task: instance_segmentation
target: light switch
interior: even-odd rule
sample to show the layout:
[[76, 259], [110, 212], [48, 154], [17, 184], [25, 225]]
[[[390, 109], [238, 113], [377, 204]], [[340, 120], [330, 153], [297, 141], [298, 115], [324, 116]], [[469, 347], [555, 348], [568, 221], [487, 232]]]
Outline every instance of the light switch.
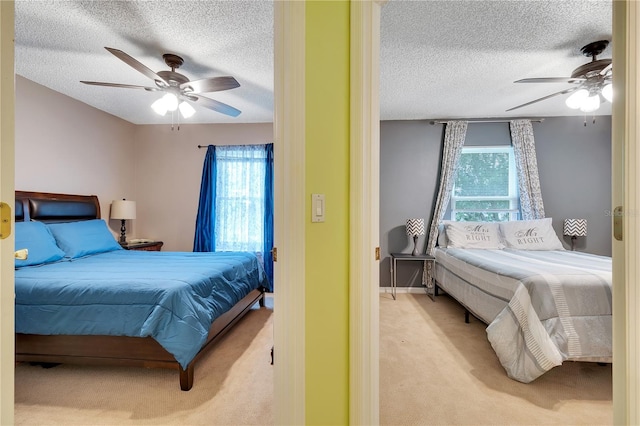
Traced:
[[325, 194], [312, 194], [312, 222], [325, 222]]

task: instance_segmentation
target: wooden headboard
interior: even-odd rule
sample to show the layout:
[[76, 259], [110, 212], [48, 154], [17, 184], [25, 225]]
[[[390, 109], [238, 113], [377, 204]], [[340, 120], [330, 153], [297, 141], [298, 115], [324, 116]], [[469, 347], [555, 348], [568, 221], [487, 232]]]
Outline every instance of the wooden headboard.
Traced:
[[15, 222], [23, 221], [36, 220], [44, 222], [62, 222], [95, 219], [100, 219], [100, 204], [97, 196], [93, 195], [79, 195], [21, 191], [15, 191]]

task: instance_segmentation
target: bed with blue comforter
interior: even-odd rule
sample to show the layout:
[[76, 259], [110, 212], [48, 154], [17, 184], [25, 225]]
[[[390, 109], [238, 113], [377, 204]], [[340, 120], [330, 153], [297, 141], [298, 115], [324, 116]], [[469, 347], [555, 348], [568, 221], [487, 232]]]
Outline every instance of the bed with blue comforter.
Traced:
[[115, 239], [106, 222], [100, 219], [98, 197], [42, 193], [16, 192], [15, 330], [16, 334], [16, 360], [33, 362], [131, 365], [179, 369], [181, 390], [189, 390], [193, 384], [194, 363], [199, 355], [221, 337], [258, 302], [263, 306], [264, 292], [271, 289], [262, 264], [254, 252], [219, 252], [211, 253], [144, 251], [124, 250]]
[[152, 337], [164, 348], [173, 355], [183, 368], [187, 367], [206, 341], [212, 322], [256, 288], [267, 287], [263, 270], [255, 255], [248, 253], [212, 253], [156, 252], [117, 250], [96, 254], [71, 261], [62, 261], [43, 266], [22, 268], [15, 272], [16, 314], [16, 333], [48, 335], [106, 335], [140, 337]]

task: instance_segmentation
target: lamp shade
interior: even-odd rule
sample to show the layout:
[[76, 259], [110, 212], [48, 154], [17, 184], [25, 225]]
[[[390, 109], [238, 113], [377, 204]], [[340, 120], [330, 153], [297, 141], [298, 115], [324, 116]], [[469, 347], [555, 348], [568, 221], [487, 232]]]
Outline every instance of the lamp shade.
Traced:
[[179, 109], [181, 113], [184, 118], [188, 118], [192, 116], [196, 112], [194, 108], [189, 104], [184, 101], [179, 104]]
[[167, 93], [162, 97], [165, 106], [168, 111], [176, 111], [178, 108], [179, 100], [178, 102], [178, 97], [173, 93]]
[[406, 234], [410, 236], [421, 235], [425, 235], [425, 230], [424, 219], [420, 218], [414, 218], [412, 219], [408, 219], [406, 223]]
[[589, 95], [589, 91], [585, 89], [580, 89], [575, 91], [572, 95], [567, 98], [565, 102], [568, 107], [574, 109], [579, 109], [584, 101]]
[[598, 93], [595, 94], [590, 96], [589, 96], [583, 100], [581, 104], [579, 109], [584, 112], [592, 112], [598, 110], [600, 106], [600, 97]]
[[563, 227], [563, 235], [567, 236], [578, 237], [582, 237], [587, 235], [587, 219], [565, 219]]
[[110, 215], [111, 219], [122, 219], [120, 220], [136, 219], [136, 205], [135, 201], [126, 200], [113, 200], [111, 206], [111, 211]]
[[158, 114], [162, 116], [166, 115], [167, 111], [167, 107], [165, 103], [163, 98], [156, 100], [151, 106], [151, 108]]

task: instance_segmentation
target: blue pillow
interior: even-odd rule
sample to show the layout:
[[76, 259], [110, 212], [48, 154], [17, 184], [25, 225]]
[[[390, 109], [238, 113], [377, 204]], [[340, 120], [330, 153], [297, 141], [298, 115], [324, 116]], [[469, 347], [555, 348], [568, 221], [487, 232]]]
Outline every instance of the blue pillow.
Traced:
[[66, 254], [56, 245], [56, 241], [46, 225], [40, 222], [15, 222], [15, 250], [28, 249], [28, 256], [26, 260], [15, 259], [15, 268], [37, 265], [55, 262], [63, 258]]
[[73, 259], [90, 255], [122, 249], [109, 230], [105, 222], [99, 218], [94, 220], [49, 224], [47, 225], [51, 231], [58, 245], [65, 253], [66, 257]]

